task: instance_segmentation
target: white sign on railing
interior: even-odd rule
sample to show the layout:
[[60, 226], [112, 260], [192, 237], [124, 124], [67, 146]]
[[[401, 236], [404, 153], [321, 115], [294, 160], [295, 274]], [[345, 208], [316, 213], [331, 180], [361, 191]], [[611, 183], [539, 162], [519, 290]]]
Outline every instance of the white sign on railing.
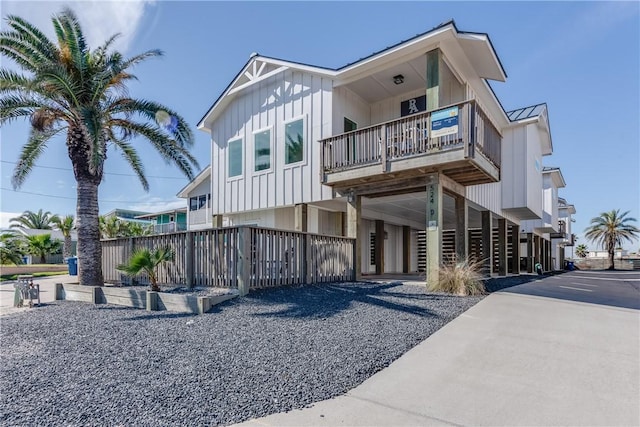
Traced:
[[459, 110], [457, 106], [431, 113], [431, 137], [434, 138], [458, 133], [458, 122]]

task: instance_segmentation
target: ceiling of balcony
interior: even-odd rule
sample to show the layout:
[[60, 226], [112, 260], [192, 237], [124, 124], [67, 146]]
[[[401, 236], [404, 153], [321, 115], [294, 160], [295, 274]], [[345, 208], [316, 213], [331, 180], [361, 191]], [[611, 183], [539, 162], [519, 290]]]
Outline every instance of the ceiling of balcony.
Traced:
[[[393, 65], [388, 68], [347, 84], [345, 86], [360, 96], [366, 101], [370, 103], [374, 103], [385, 99], [391, 97], [426, 87], [426, 57], [424, 54], [409, 61]], [[395, 84], [393, 77], [401, 74], [404, 78], [403, 84]]]

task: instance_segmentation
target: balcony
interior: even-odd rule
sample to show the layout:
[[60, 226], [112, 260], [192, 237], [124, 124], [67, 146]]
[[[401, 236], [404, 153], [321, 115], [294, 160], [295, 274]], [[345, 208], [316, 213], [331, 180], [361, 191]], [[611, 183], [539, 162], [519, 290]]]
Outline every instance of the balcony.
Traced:
[[172, 233], [182, 231], [186, 231], [187, 227], [186, 224], [179, 223], [173, 222], [161, 224], [153, 224], [153, 230], [154, 234], [161, 234]]
[[[428, 112], [423, 112], [327, 138], [320, 141], [322, 145], [322, 182], [337, 189], [369, 189], [374, 192], [386, 184], [392, 189], [394, 185], [406, 187], [408, 180], [418, 180], [428, 173], [440, 172], [464, 186], [495, 182], [500, 180], [501, 144], [502, 137], [476, 102], [472, 100]], [[450, 122], [449, 132], [435, 129], [443, 112], [457, 111], [457, 118]]]

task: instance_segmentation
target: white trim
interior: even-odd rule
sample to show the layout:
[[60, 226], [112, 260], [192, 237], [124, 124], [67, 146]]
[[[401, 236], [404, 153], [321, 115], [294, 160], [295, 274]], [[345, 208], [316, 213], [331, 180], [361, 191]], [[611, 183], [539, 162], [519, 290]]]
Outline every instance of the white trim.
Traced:
[[224, 95], [225, 97], [241, 91], [250, 86], [261, 81], [269, 78], [280, 73], [286, 71], [291, 67], [283, 67], [285, 66], [279, 68], [247, 82], [231, 89]]
[[[273, 126], [268, 126], [263, 128], [258, 129], [252, 132], [252, 146], [253, 162], [252, 175], [255, 176], [264, 174], [269, 173], [273, 171], [274, 155], [274, 133]], [[256, 154], [255, 139], [256, 134], [262, 133], [267, 131], [269, 132], [269, 168], [260, 170], [256, 170], [255, 155]]]
[[[236, 181], [244, 178], [245, 168], [245, 161], [246, 151], [243, 143], [245, 138], [239, 136], [231, 138], [227, 141], [226, 154], [226, 160], [225, 158], [226, 166], [226, 182]], [[239, 175], [229, 176], [230, 172], [230, 164], [229, 157], [231, 152], [230, 147], [230, 143], [235, 142], [240, 141], [241, 146], [242, 150], [241, 157], [241, 164], [242, 170]]]
[[[307, 115], [305, 114], [300, 115], [284, 121], [283, 126], [282, 138], [283, 158], [282, 162], [283, 164], [283, 168], [290, 168], [298, 166], [302, 166], [306, 165], [308, 156], [309, 148], [309, 138], [307, 126]], [[300, 120], [304, 121], [303, 122], [303, 130], [302, 130], [304, 142], [303, 147], [303, 157], [301, 161], [290, 163], [286, 163], [287, 158], [286, 145], [286, 140], [287, 134], [286, 129], [286, 125]]]

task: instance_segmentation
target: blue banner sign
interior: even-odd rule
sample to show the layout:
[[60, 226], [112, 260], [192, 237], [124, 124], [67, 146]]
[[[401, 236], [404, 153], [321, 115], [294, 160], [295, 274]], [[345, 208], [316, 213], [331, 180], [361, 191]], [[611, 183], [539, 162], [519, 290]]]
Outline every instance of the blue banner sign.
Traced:
[[431, 137], [433, 138], [458, 133], [458, 114], [459, 110], [458, 107], [453, 107], [431, 113]]

